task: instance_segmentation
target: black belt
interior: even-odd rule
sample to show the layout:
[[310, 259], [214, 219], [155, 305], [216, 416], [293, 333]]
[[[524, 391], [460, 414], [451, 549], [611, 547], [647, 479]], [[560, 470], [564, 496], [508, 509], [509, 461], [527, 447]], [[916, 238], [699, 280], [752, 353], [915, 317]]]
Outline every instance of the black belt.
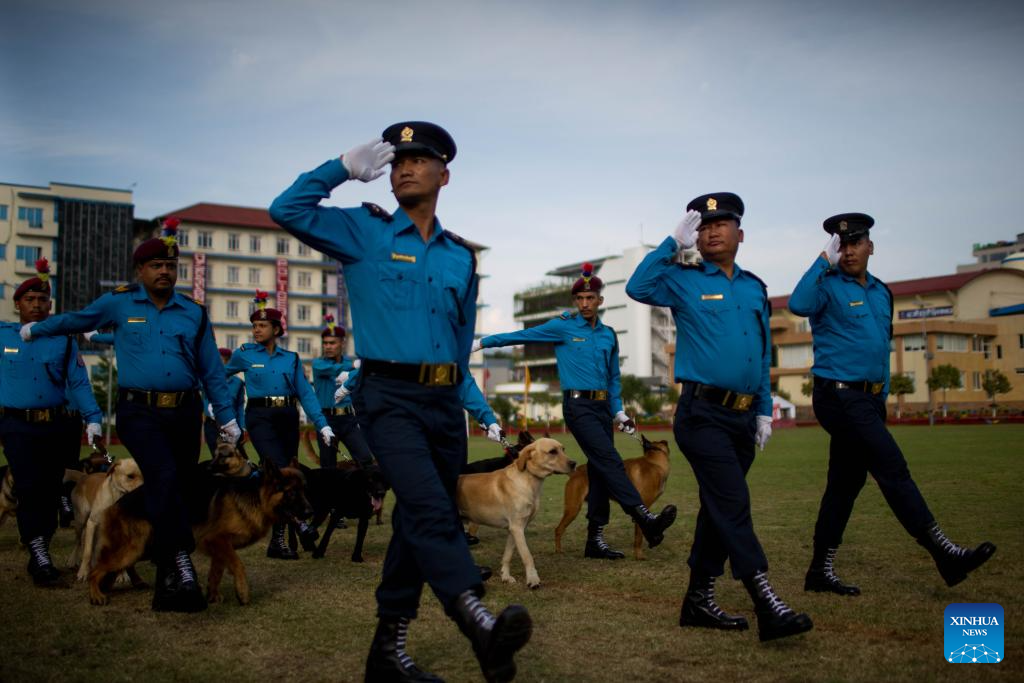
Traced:
[[266, 397], [250, 398], [247, 402], [247, 406], [258, 407], [270, 407], [274, 408], [293, 407], [298, 404], [297, 398], [293, 396], [268, 396]]
[[609, 397], [609, 392], [606, 390], [565, 390], [563, 393], [563, 398], [568, 399], [585, 399], [601, 401], [607, 401]]
[[360, 368], [360, 372], [366, 375], [386, 377], [416, 383], [427, 386], [453, 386], [459, 383], [461, 373], [456, 363], [428, 364], [402, 363], [367, 359], [363, 359]]
[[325, 416], [333, 416], [354, 415], [355, 413], [354, 407], [350, 406], [345, 407], [337, 407], [325, 409], [322, 411]]
[[869, 394], [876, 395], [880, 394], [884, 388], [884, 382], [856, 381], [835, 380], [817, 377], [813, 378], [816, 387], [835, 389], [850, 389]]
[[68, 410], [63, 406], [56, 406], [56, 407], [36, 409], [24, 409], [4, 407], [0, 408], [0, 415], [5, 416], [13, 417], [29, 423], [40, 423], [51, 422], [59, 418], [68, 416]]
[[190, 400], [199, 401], [199, 392], [194, 390], [171, 392], [149, 391], [119, 388], [119, 398], [128, 402], [139, 403], [149, 406], [161, 408], [176, 408]]
[[689, 387], [693, 387], [693, 397], [703, 401], [723, 406], [730, 409], [741, 412], [748, 411], [752, 406], [755, 394], [745, 394], [709, 385], [692, 382], [683, 382], [684, 391]]

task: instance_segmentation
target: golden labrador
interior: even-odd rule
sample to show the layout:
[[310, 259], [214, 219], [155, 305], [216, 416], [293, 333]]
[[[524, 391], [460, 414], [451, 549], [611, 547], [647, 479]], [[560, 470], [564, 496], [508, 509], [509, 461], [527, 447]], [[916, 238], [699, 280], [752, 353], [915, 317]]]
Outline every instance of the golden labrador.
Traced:
[[136, 462], [131, 457], [115, 461], [105, 473], [99, 472], [82, 476], [71, 493], [77, 539], [77, 543], [71, 566], [78, 565], [77, 581], [85, 581], [93, 564], [99, 527], [102, 523], [104, 512], [122, 496], [142, 485], [143, 477]]

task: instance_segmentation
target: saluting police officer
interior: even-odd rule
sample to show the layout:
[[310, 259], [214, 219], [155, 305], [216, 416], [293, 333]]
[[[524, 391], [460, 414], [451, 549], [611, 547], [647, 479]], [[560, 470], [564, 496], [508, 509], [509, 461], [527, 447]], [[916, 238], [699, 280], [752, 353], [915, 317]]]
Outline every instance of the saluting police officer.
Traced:
[[[236, 374], [226, 375], [226, 382], [239, 427], [244, 436], [246, 430], [245, 417], [245, 407], [246, 401], [245, 382]], [[212, 404], [203, 394], [205, 415], [203, 431], [206, 444], [212, 458], [216, 457], [216, 448], [219, 433]], [[233, 353], [229, 348], [222, 347], [218, 349], [222, 362], [226, 365]], [[244, 452], [244, 447], [241, 441], [236, 446]]]
[[794, 314], [809, 317], [814, 343], [813, 404], [816, 417], [831, 437], [827, 482], [815, 528], [813, 556], [805, 581], [805, 590], [859, 596], [859, 587], [842, 582], [835, 572], [834, 561], [857, 496], [870, 472], [900, 523], [931, 554], [943, 579], [950, 587], [960, 582], [995, 553], [995, 545], [986, 542], [971, 550], [949, 541], [935, 520], [913, 479], [900, 449], [886, 427], [886, 398], [889, 392], [893, 297], [887, 286], [867, 270], [874, 246], [868, 233], [875, 220], [864, 213], [848, 213], [829, 217], [822, 226], [830, 236], [824, 249], [797, 285], [788, 304]]
[[598, 311], [604, 299], [601, 295], [603, 281], [593, 274], [593, 266], [585, 262], [581, 276], [574, 284], [571, 291], [576, 309], [537, 326], [513, 332], [486, 336], [473, 345], [475, 349], [530, 343], [553, 343], [563, 395], [563, 411], [567, 426], [588, 459], [590, 482], [587, 498], [588, 535], [584, 553], [585, 558], [616, 560], [623, 558], [625, 553], [609, 548], [602, 532], [610, 517], [609, 499], [613, 498], [640, 528], [652, 549], [662, 542], [665, 530], [675, 521], [677, 508], [668, 504], [659, 515], [653, 515], [645, 506], [637, 490], [626, 474], [622, 459], [615, 448], [612, 427], [613, 422], [623, 431], [632, 435], [637, 427], [622, 408], [618, 340], [614, 329], [602, 323]]
[[65, 403], [66, 392], [73, 396], [88, 422], [89, 441], [94, 444], [99, 437], [101, 413], [97, 405], [74, 339], [67, 336], [56, 337], [35, 343], [25, 343], [19, 334], [19, 329], [43, 321], [49, 316], [51, 305], [48, 262], [41, 258], [36, 264], [38, 275], [23, 282], [13, 293], [14, 306], [20, 323], [0, 323], [0, 341], [3, 345], [3, 355], [0, 361], [0, 436], [14, 480], [14, 495], [18, 501], [16, 516], [21, 541], [29, 550], [28, 572], [37, 586], [68, 588], [49, 555], [49, 542], [57, 527], [54, 509], [60, 495], [66, 456], [62, 450], [67, 432], [57, 427], [68, 418]]
[[[379, 622], [367, 662], [366, 680], [439, 680], [417, 668], [405, 650], [408, 621], [416, 616], [423, 583], [427, 583], [470, 641], [487, 680], [510, 680], [515, 674], [514, 653], [528, 641], [533, 626], [525, 607], [509, 606], [495, 619], [480, 602], [484, 587], [463, 535], [454, 496], [457, 479], [466, 457], [466, 430], [457, 385], [467, 372], [475, 321], [478, 280], [473, 249], [463, 239], [443, 229], [435, 214], [438, 194], [449, 179], [448, 164], [455, 158], [456, 146], [450, 135], [436, 124], [412, 121], [390, 125], [380, 137], [357, 147], [303, 175], [271, 205], [271, 215], [281, 226], [309, 245], [341, 261], [349, 289], [354, 322], [361, 329], [355, 348], [362, 361], [354, 402], [361, 424], [368, 425], [368, 442], [396, 496], [392, 536], [377, 593]], [[393, 216], [372, 203], [350, 210], [317, 206], [336, 186], [352, 178], [367, 182], [381, 176], [391, 160], [391, 188], [400, 206]]]
[[[269, 459], [280, 468], [288, 467], [298, 455], [299, 435], [299, 417], [297, 405], [301, 403], [308, 417], [328, 445], [336, 438], [322, 413], [312, 388], [305, 376], [299, 354], [277, 346], [277, 339], [285, 334], [281, 311], [267, 307], [267, 293], [256, 290], [255, 308], [250, 317], [255, 342], [244, 344], [234, 352], [224, 368], [228, 376], [244, 371], [248, 395], [245, 420], [250, 438], [262, 462]], [[276, 523], [273, 528], [266, 556], [273, 559], [295, 560], [299, 555], [285, 543], [285, 523]]]
[[[336, 385], [344, 381], [344, 374], [357, 368], [357, 362], [344, 354], [346, 331], [342, 326], [335, 324], [333, 316], [329, 315], [325, 317], [326, 325], [321, 334], [323, 356], [313, 360], [312, 367], [314, 389], [322, 411], [332, 429], [359, 466], [364, 469], [375, 468], [375, 461], [356, 418], [351, 398], [347, 396], [335, 401]], [[324, 468], [335, 468], [337, 464], [338, 442], [328, 444], [320, 437], [320, 465]]]
[[81, 311], [62, 314], [21, 328], [22, 339], [79, 333], [102, 328], [113, 328], [119, 376], [118, 435], [144, 474], [146, 514], [153, 526], [157, 581], [152, 606], [154, 610], [193, 612], [207, 607], [189, 555], [195, 546], [184, 498], [199, 458], [202, 415], [201, 384], [210, 398], [226, 438], [233, 443], [240, 437], [206, 307], [175, 291], [179, 250], [175, 239], [177, 219], [165, 220], [162, 236], [142, 242], [133, 253], [137, 283], [119, 288], [102, 296]]
[[[734, 193], [722, 192], [695, 197], [676, 230], [642, 261], [626, 285], [627, 294], [636, 301], [671, 308], [677, 331], [674, 378], [683, 385], [674, 421], [674, 434], [697, 479], [701, 503], [689, 563], [691, 570], [689, 585], [681, 607], [680, 625], [740, 631], [749, 627], [745, 617], [725, 614], [714, 598], [714, 585], [728, 557], [734, 578], [742, 580], [753, 601], [761, 641], [807, 632], [813, 625], [808, 615], [794, 612], [776, 594], [767, 577], [768, 562], [753, 528], [746, 475], [755, 458], [755, 444], [763, 449], [771, 434], [770, 359], [770, 306], [763, 281], [734, 262], [743, 234], [740, 224], [744, 211], [743, 201]], [[691, 248], [696, 244], [704, 261], [699, 265], [676, 264], [677, 251]]]

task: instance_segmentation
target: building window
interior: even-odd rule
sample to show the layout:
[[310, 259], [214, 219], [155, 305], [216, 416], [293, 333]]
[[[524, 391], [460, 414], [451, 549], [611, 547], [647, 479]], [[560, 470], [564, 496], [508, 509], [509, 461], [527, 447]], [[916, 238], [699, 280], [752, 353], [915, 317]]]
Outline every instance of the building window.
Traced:
[[289, 253], [290, 249], [290, 241], [286, 238], [277, 238], [276, 243], [276, 251], [278, 255], [285, 255]]
[[226, 336], [227, 348], [234, 349], [238, 347], [238, 336], [234, 334], [230, 334]]
[[1019, 344], [1019, 348], [1024, 349], [1024, 334], [1019, 334], [1018, 337]]
[[227, 280], [228, 284], [239, 284], [239, 267], [235, 266], [228, 266], [227, 271]]
[[990, 342], [988, 339], [984, 339], [982, 348], [983, 354], [984, 359], [989, 360], [991, 355], [990, 351], [991, 345], [990, 347]]
[[1002, 358], [1002, 349], [1001, 345], [996, 345], [996, 358], [1001, 360]]
[[309, 256], [311, 251], [309, 246], [303, 243], [299, 243], [298, 250], [298, 256]]
[[904, 350], [905, 352], [925, 350], [924, 339], [923, 335], [918, 334], [914, 335], [905, 335], [903, 338]]
[[212, 248], [213, 244], [213, 236], [212, 232], [206, 231], [198, 231], [197, 236], [197, 247], [202, 248]]
[[239, 251], [240, 247], [240, 236], [235, 233], [230, 233], [228, 236], [228, 251]]
[[0, 220], [8, 220], [8, 205], [4, 204], [0, 204]]
[[309, 321], [310, 317], [310, 305], [299, 305], [297, 308], [297, 317], [299, 321]]
[[189, 280], [189, 267], [187, 264], [179, 262], [178, 267], [178, 280]]
[[960, 386], [957, 391], [962, 391], [966, 389], [967, 383], [966, 372], [962, 371], [960, 373]]
[[936, 342], [936, 351], [959, 352], [967, 352], [967, 337], [964, 335], [950, 334], [935, 334]]
[[972, 374], [972, 378], [973, 380], [972, 385], [974, 390], [977, 391], [982, 389], [981, 382], [981, 373], [975, 370]]
[[310, 339], [307, 337], [298, 337], [297, 342], [296, 351], [301, 354], [306, 354], [311, 353], [312, 345]]
[[16, 246], [16, 256], [18, 261], [20, 261], [26, 265], [34, 267], [35, 262], [41, 258], [41, 247], [36, 247], [21, 245]]
[[778, 360], [780, 368], [803, 368], [810, 367], [813, 363], [813, 357], [812, 344], [795, 344], [793, 345], [784, 345], [779, 347], [779, 356]]
[[28, 223], [29, 227], [38, 228], [42, 227], [42, 208], [19, 207], [18, 217], [19, 219]]
[[260, 285], [260, 277], [261, 269], [257, 267], [258, 268], [248, 268], [248, 283], [251, 285]]
[[189, 234], [187, 230], [179, 230], [177, 234], [177, 241], [180, 246], [189, 246]]
[[249, 241], [249, 248], [250, 252], [255, 253], [260, 253], [261, 249], [261, 238], [258, 236], [250, 236]]
[[306, 271], [298, 271], [298, 286], [301, 288], [310, 288], [312, 281], [312, 276], [310, 272]]
[[0, 260], [6, 260], [6, 245], [4, 244], [0, 244]]
[[226, 302], [226, 314], [227, 318], [232, 319], [237, 319], [239, 311], [238, 302], [230, 300]]

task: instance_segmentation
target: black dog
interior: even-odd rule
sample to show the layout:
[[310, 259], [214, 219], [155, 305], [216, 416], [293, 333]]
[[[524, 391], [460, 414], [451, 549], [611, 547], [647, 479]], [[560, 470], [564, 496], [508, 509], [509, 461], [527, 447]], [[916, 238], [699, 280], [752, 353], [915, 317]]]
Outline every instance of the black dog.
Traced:
[[358, 519], [356, 543], [351, 558], [353, 562], [363, 562], [362, 551], [370, 518], [380, 511], [388, 486], [378, 469], [363, 470], [355, 462], [342, 462], [335, 468], [320, 468], [314, 469], [299, 465], [306, 478], [305, 493], [314, 511], [309, 527], [314, 531], [328, 520], [324, 533], [317, 546], [315, 533], [302, 533], [300, 537], [303, 549], [311, 552], [314, 559], [323, 558], [331, 537], [341, 518]]

